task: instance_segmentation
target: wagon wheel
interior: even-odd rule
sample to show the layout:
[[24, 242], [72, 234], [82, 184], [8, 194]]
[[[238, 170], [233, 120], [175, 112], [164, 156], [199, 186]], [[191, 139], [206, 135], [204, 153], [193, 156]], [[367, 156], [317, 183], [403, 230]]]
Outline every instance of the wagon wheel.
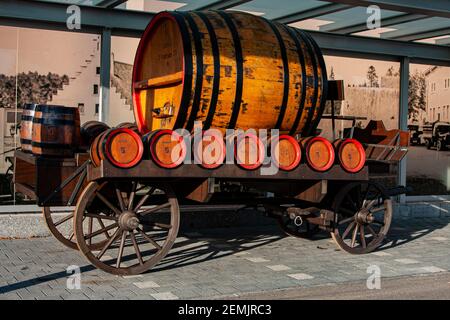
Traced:
[[277, 217], [277, 221], [283, 232], [289, 236], [300, 238], [312, 238], [316, 234], [320, 232], [320, 228], [316, 225], [311, 224], [303, 218], [302, 224], [299, 227], [294, 220], [289, 217], [289, 215], [282, 215]]
[[378, 184], [371, 182], [367, 182], [361, 183], [357, 182], [346, 185], [337, 195], [333, 204], [333, 209], [336, 214], [335, 225], [334, 231], [331, 232], [331, 236], [341, 249], [353, 254], [359, 254], [368, 253], [376, 249], [382, 242], [390, 227], [392, 216], [392, 202], [383, 187]]
[[[74, 227], [78, 246], [83, 255], [96, 267], [110, 273], [118, 275], [134, 275], [142, 273], [150, 269], [166, 256], [176, 239], [179, 226], [179, 208], [177, 199], [170, 187], [165, 184], [142, 185], [137, 182], [130, 183], [106, 181], [102, 183], [92, 182], [88, 185], [79, 198], [75, 211]], [[88, 240], [99, 237], [108, 240], [100, 250], [93, 250], [88, 247]], [[84, 217], [92, 217], [103, 222], [103, 226], [97, 225], [89, 230], [82, 222]]]
[[[49, 230], [55, 238], [61, 242], [65, 246], [75, 250], [78, 250], [73, 227], [73, 220], [74, 212], [66, 213], [68, 214], [62, 215], [58, 214], [52, 211], [51, 207], [43, 207], [42, 212], [43, 212], [44, 220]], [[89, 245], [92, 250], [100, 249], [104, 244], [106, 240], [103, 239], [98, 242], [91, 241]], [[84, 223], [91, 224], [93, 223], [93, 219], [85, 219]]]

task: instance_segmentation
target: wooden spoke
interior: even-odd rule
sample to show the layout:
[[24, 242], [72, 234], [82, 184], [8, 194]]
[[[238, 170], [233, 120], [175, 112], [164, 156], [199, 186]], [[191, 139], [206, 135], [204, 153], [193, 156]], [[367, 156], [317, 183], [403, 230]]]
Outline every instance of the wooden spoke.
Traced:
[[353, 222], [349, 224], [342, 235], [342, 239], [345, 239], [356, 223], [354, 220]]
[[116, 221], [119, 219], [116, 217], [112, 216], [102, 215], [91, 213], [86, 213], [85, 216], [87, 217], [99, 219], [103, 220], [109, 220]]
[[351, 246], [353, 249], [355, 246], [356, 238], [358, 230], [358, 225], [356, 224], [352, 235]]
[[360, 233], [361, 243], [363, 248], [366, 248], [366, 241], [365, 236], [364, 225], [360, 225]]
[[377, 234], [376, 233], [370, 225], [367, 225], [367, 228], [371, 234], [372, 234], [374, 238], [377, 238]]
[[116, 263], [116, 268], [120, 268], [120, 266], [123, 254], [125, 243], [128, 232], [129, 231], [123, 231], [122, 234], [121, 241], [120, 243], [118, 255]]
[[346, 218], [338, 222], [338, 225], [346, 224], [347, 223], [355, 220], [355, 218], [356, 217], [352, 216], [348, 218]]
[[143, 258], [142, 260], [142, 255], [139, 249], [136, 238], [133, 230], [132, 232], [131, 230], [130, 234], [131, 240], [133, 244], [135, 251], [137, 257], [140, 264], [143, 265], [144, 263]]
[[155, 207], [151, 208], [139, 213], [140, 216], [142, 216], [156, 212], [162, 210], [162, 209], [170, 207], [171, 204], [168, 201], [167, 203], [159, 205]]
[[73, 218], [74, 214], [73, 216], [73, 213], [70, 214], [54, 223], [54, 226], [58, 226], [67, 221]]
[[128, 205], [128, 210], [132, 210], [133, 205], [136, 192], [137, 192], [136, 190], [137, 186], [137, 182], [133, 181], [132, 185], [132, 189], [130, 195]]
[[116, 215], [120, 215], [121, 213], [121, 211], [113, 205], [112, 205], [110, 201], [103, 196], [100, 192], [97, 192], [97, 197], [113, 211]]
[[374, 219], [373, 222], [375, 224], [383, 226], [385, 225], [385, 223], [381, 221]]
[[69, 241], [71, 241], [72, 240], [74, 236], [74, 232], [72, 232], [69, 237]]
[[107, 250], [120, 235], [121, 230], [119, 229], [117, 229], [115, 233], [113, 235], [108, 241], [102, 249], [98, 254], [96, 257], [98, 258], [96, 259], [101, 259], [101, 258]]
[[[102, 229], [106, 229], [106, 228], [102, 220], [98, 218], [97, 219], [97, 220], [100, 225]], [[107, 239], [111, 238], [110, 237], [110, 235], [108, 231], [109, 230], [105, 230], [104, 232]]]
[[122, 212], [126, 210], [126, 209], [123, 197], [121, 192], [117, 185], [115, 189], [117, 198], [118, 198], [119, 206]]
[[85, 239], [87, 240], [105, 232], [106, 231], [113, 229], [117, 227], [118, 227], [118, 223], [114, 223], [104, 228], [102, 228], [89, 234], [84, 236]]
[[374, 213], [385, 210], [385, 208], [386, 207], [382, 206], [380, 207], [379, 207], [375, 209], [370, 210], [371, 213]]
[[147, 200], [153, 193], [155, 190], [154, 186], [153, 188], [152, 186], [150, 189], [138, 203], [134, 209], [135, 214], [144, 204]]
[[146, 234], [145, 233], [144, 231], [139, 228], [137, 230], [146, 240], [152, 244], [159, 250], [163, 249], [162, 248], [157, 242]]
[[[93, 230], [92, 231], [93, 227], [93, 219], [91, 216], [88, 221], [88, 233], [91, 234], [92, 234]], [[91, 245], [92, 243], [92, 237], [88, 239], [88, 244]]]

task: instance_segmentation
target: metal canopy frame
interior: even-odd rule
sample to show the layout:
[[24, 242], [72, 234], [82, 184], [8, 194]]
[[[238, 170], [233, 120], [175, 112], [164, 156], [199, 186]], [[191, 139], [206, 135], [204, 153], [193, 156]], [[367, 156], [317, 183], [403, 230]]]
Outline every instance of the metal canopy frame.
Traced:
[[[155, 13], [119, 9], [115, 8], [127, 0], [101, 0], [94, 6], [77, 5], [81, 8], [82, 18], [81, 30], [69, 30], [66, 25], [68, 3], [63, 3], [26, 0], [0, 0], [0, 25], [100, 34], [102, 38], [100, 79], [101, 85], [100, 114], [101, 120], [107, 120], [109, 104], [110, 77], [109, 72], [111, 64], [111, 36], [139, 37]], [[446, 66], [450, 66], [450, 37], [436, 40], [437, 45], [411, 42], [417, 40], [450, 34], [450, 29], [448, 25], [441, 28], [421, 28], [421, 30], [403, 30], [381, 33], [381, 38], [355, 36], [350, 34], [367, 30], [366, 24], [355, 23], [350, 20], [348, 24], [328, 25], [321, 27], [321, 31], [308, 31], [327, 55], [384, 60], [400, 62], [400, 82], [399, 129], [406, 129], [408, 113], [408, 84], [410, 63], [421, 63]], [[433, 17], [450, 18], [449, 0], [324, 0], [327, 4], [299, 12], [295, 12], [274, 18], [278, 22], [288, 24], [315, 18], [356, 7], [364, 7], [376, 5], [385, 10], [399, 11], [399, 14], [382, 19], [381, 27], [392, 26]], [[228, 9], [251, 2], [251, 0], [226, 0], [222, 1], [213, 1], [195, 8], [197, 10], [221, 10]], [[401, 185], [406, 183], [406, 163], [405, 158], [400, 164], [398, 181]], [[404, 196], [400, 201], [406, 201]]]

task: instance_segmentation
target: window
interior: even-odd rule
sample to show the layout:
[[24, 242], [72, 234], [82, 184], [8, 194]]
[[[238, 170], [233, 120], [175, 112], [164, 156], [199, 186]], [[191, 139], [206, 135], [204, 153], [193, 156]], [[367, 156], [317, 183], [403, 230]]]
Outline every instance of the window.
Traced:
[[85, 106], [84, 103], [78, 103], [78, 107], [80, 115], [84, 115], [85, 110]]
[[99, 104], [95, 104], [95, 114], [98, 115], [99, 111]]
[[96, 67], [96, 74], [99, 75], [100, 75], [100, 67]]
[[99, 86], [96, 84], [94, 84], [93, 87], [93, 94], [97, 95], [99, 92]]

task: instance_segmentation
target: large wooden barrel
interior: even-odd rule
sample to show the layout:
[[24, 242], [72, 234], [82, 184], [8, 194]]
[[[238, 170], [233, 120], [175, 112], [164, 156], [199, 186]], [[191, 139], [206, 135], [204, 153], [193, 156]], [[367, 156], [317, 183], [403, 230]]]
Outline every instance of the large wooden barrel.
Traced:
[[107, 160], [114, 165], [120, 168], [130, 168], [138, 164], [142, 158], [144, 150], [141, 138], [137, 133], [127, 128], [114, 128], [106, 131], [96, 137], [90, 148], [90, 154], [91, 160], [94, 166], [99, 166], [101, 160]]
[[351, 173], [355, 173], [360, 171], [364, 167], [366, 159], [365, 149], [360, 142], [354, 139], [338, 139], [333, 143], [336, 149], [336, 152], [338, 156], [339, 162], [342, 168], [347, 171]]
[[172, 169], [181, 165], [186, 158], [187, 148], [184, 138], [176, 132], [168, 129], [159, 129], [147, 134], [142, 138], [143, 140], [150, 158], [159, 166], [163, 168]]
[[196, 121], [202, 121], [204, 129], [249, 128], [277, 128], [283, 133], [309, 135], [314, 133], [323, 112], [327, 88], [327, 76], [322, 54], [316, 43], [306, 32], [256, 16], [241, 12], [223, 11], [206, 11], [202, 12], [164, 12], [156, 15], [146, 29], [137, 49], [132, 78], [135, 119], [142, 134], [157, 129], [170, 129], [185, 128], [190, 131]]
[[21, 147], [23, 151], [31, 153], [32, 151], [32, 144], [31, 146], [32, 138], [32, 130], [34, 113], [35, 113], [36, 104], [25, 104], [23, 108], [21, 119], [20, 132], [20, 139]]
[[73, 156], [75, 148], [79, 147], [80, 139], [80, 119], [78, 109], [69, 107], [53, 105], [36, 105], [35, 112], [33, 119], [32, 134], [32, 150], [33, 154], [44, 156], [69, 157]]
[[306, 156], [307, 164], [313, 169], [317, 171], [323, 172], [329, 170], [333, 166], [335, 159], [335, 153], [333, 145], [326, 139], [322, 137], [309, 137], [301, 140], [300, 142], [302, 146]]

